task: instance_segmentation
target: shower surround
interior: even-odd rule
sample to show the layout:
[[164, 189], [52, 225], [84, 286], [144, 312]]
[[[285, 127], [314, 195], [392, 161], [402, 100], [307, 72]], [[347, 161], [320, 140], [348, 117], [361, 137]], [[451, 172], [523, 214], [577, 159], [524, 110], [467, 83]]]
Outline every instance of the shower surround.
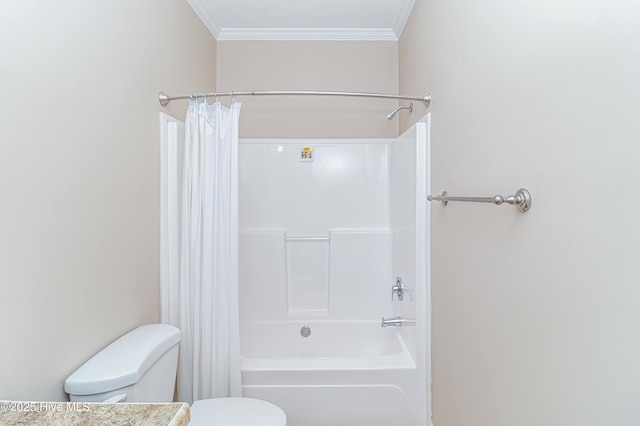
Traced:
[[[240, 247], [240, 305], [243, 395], [272, 401], [286, 410], [290, 426], [335, 426], [359, 424], [376, 425], [400, 424], [420, 426], [428, 424], [430, 381], [428, 374], [429, 353], [428, 250], [426, 197], [428, 186], [428, 123], [420, 122], [398, 139], [250, 139], [240, 140], [239, 155]], [[416, 319], [416, 326], [381, 327], [379, 319], [396, 315]], [[409, 289], [402, 302], [392, 297], [392, 288], [398, 275]]]

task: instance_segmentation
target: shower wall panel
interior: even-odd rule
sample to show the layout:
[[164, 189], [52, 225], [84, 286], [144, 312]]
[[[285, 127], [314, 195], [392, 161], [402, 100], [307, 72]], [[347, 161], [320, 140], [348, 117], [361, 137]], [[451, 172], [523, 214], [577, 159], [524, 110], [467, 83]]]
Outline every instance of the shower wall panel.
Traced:
[[389, 312], [391, 283], [393, 282], [392, 259], [392, 232], [388, 230], [331, 231], [330, 275], [331, 291], [329, 300], [332, 317], [336, 319], [378, 319]]
[[258, 230], [260, 231], [240, 231], [239, 254], [239, 295], [241, 320], [249, 321], [253, 320], [284, 319], [287, 310], [286, 266], [284, 261], [286, 257], [285, 246], [285, 233], [281, 231]]
[[242, 320], [280, 320], [293, 317], [323, 317], [329, 319], [375, 319], [391, 311], [390, 290], [392, 283], [392, 240], [390, 214], [389, 152], [391, 139], [362, 140], [269, 140], [241, 140], [239, 152], [240, 194], [240, 291]]
[[[417, 292], [423, 291], [423, 286], [416, 282], [416, 180], [417, 146], [415, 126], [398, 138], [390, 148], [391, 224], [393, 231], [393, 269], [396, 276], [401, 278], [404, 285], [409, 288], [402, 302], [395, 298], [393, 309], [393, 314], [416, 319], [416, 300]], [[412, 353], [415, 357], [416, 327], [406, 327], [401, 330]]]
[[329, 309], [329, 247], [328, 240], [311, 237], [302, 239], [286, 240], [286, 273], [287, 314], [295, 316], [310, 315], [328, 315]]

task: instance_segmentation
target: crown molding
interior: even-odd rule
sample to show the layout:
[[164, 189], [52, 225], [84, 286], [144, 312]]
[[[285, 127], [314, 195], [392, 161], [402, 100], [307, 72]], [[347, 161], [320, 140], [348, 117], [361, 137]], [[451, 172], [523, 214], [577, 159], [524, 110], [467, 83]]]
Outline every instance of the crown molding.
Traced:
[[338, 41], [397, 41], [400, 36], [415, 3], [415, 0], [402, 0], [400, 12], [392, 28], [223, 28], [219, 25], [210, 9], [206, 6], [207, 2], [203, 0], [187, 0], [188, 3], [216, 40], [222, 41], [243, 40], [301, 40], [308, 41], [315, 40]]
[[214, 37], [214, 38], [218, 39], [221, 31], [221, 27], [219, 26], [212, 13], [206, 6], [202, 0], [187, 0], [189, 4], [203, 23]]
[[393, 27], [393, 31], [396, 35], [396, 39], [400, 39], [403, 30], [408, 20], [415, 3], [415, 0], [405, 0], [402, 4], [400, 11], [396, 20]]
[[376, 29], [332, 28], [290, 28], [286, 29], [280, 28], [267, 29], [257, 28], [236, 28], [228, 29], [222, 28], [216, 39], [220, 41], [257, 40], [267, 40], [271, 41], [284, 40], [298, 40], [311, 41], [315, 40], [336, 41], [397, 41], [398, 37], [392, 29]]

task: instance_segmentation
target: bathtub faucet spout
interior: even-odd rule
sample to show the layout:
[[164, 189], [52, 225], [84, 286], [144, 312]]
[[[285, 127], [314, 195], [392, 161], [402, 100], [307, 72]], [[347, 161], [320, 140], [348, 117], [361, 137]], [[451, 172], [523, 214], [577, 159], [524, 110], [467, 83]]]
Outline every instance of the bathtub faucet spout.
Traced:
[[404, 318], [400, 316], [394, 316], [396, 317], [382, 318], [381, 326], [384, 327], [391, 326], [400, 327], [404, 325], [406, 326], [410, 325], [415, 326], [417, 320], [410, 318]]

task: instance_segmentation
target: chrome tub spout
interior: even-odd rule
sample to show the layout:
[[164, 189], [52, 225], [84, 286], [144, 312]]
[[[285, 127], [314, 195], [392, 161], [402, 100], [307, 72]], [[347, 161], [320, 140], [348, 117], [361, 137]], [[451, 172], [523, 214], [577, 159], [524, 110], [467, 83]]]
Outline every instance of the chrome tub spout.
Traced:
[[393, 316], [395, 317], [384, 318], [383, 316], [381, 324], [382, 327], [393, 326], [397, 327], [406, 326], [410, 325], [415, 326], [416, 320], [411, 318], [404, 318], [400, 316]]

